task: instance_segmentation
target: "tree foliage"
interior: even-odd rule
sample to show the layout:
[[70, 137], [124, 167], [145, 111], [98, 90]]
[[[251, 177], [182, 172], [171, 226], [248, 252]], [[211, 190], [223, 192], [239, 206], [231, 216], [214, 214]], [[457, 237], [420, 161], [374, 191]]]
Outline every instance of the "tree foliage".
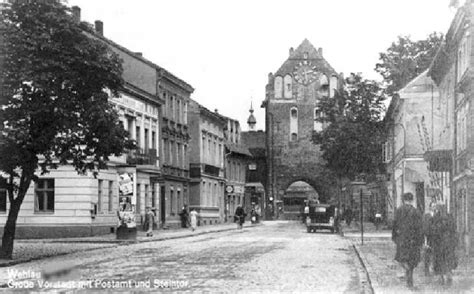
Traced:
[[324, 114], [319, 120], [327, 126], [320, 132], [315, 132], [313, 137], [314, 143], [319, 144], [328, 169], [341, 179], [354, 179], [361, 174], [374, 175], [382, 171], [383, 167], [381, 155], [381, 148], [384, 138], [382, 119], [385, 96], [383, 90], [377, 82], [364, 79], [359, 75], [351, 74], [345, 81], [344, 89], [336, 93], [334, 98], [325, 97], [319, 101], [318, 106]]
[[375, 70], [382, 75], [388, 95], [391, 96], [394, 92], [399, 90], [404, 87], [407, 83], [427, 69], [430, 65], [437, 51], [443, 40], [443, 35], [440, 33], [432, 32], [426, 39], [417, 41], [412, 41], [409, 36], [399, 36], [397, 41], [392, 43], [385, 53], [380, 53], [380, 62], [376, 64]]
[[103, 41], [85, 32], [88, 28], [74, 21], [69, 8], [59, 1], [15, 1], [11, 4], [2, 8], [1, 28], [3, 41], [0, 47], [3, 65], [0, 71], [3, 83], [0, 114], [0, 170], [3, 174], [2, 181], [7, 190], [10, 207], [2, 241], [1, 257], [11, 258], [17, 218], [20, 207], [30, 183], [36, 180], [39, 172], [43, 174], [60, 164], [72, 164], [79, 173], [105, 168], [108, 158], [111, 154], [118, 156], [128, 147], [133, 145], [127, 138], [127, 134], [119, 122], [118, 115], [109, 100], [109, 96], [116, 96], [123, 85], [121, 60], [107, 46]]

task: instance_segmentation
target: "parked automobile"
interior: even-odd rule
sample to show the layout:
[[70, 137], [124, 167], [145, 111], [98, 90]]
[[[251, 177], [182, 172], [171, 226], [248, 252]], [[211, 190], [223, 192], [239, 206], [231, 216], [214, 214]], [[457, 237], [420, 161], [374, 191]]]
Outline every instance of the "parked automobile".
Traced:
[[310, 204], [309, 209], [309, 213], [306, 219], [307, 232], [315, 232], [319, 229], [325, 229], [329, 230], [333, 233], [339, 231], [339, 219], [338, 210], [336, 206], [328, 204]]

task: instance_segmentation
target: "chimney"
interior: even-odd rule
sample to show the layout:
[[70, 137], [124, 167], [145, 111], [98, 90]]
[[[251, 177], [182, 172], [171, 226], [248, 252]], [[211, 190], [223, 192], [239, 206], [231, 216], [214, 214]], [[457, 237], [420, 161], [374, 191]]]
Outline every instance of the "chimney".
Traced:
[[344, 80], [344, 73], [342, 72], [341, 71], [339, 75], [342, 80]]
[[292, 56], [294, 52], [294, 48], [292, 46], [289, 50], [289, 56], [291, 57]]
[[95, 27], [96, 33], [102, 36], [103, 36], [103, 22], [99, 20], [96, 20], [95, 23]]
[[318, 52], [321, 57], [323, 56], [323, 50], [320, 46], [320, 48], [318, 48]]
[[218, 114], [218, 110], [217, 108], [213, 111], [217, 114]]
[[135, 55], [142, 57], [143, 55], [143, 53], [141, 52], [135, 52]]
[[269, 82], [273, 79], [273, 74], [271, 72], [268, 74], [268, 78]]
[[73, 6], [72, 8], [72, 12], [73, 18], [75, 21], [79, 23], [81, 20], [81, 10], [79, 6]]

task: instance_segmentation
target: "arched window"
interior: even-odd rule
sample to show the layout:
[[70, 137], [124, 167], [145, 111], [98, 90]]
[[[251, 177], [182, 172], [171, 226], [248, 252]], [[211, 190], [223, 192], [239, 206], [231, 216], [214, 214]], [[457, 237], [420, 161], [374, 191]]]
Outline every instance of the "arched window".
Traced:
[[283, 78], [280, 76], [276, 76], [275, 79], [274, 84], [274, 88], [275, 98], [282, 98], [283, 88]]
[[290, 75], [286, 75], [284, 79], [284, 98], [292, 98], [292, 77]]
[[319, 121], [319, 120], [322, 116], [322, 111], [318, 108], [314, 108], [314, 131], [321, 132], [323, 128], [322, 127], [322, 122]]
[[292, 141], [296, 141], [298, 136], [298, 110], [296, 107], [292, 107], [290, 111], [290, 140]]
[[324, 74], [322, 74], [319, 81], [320, 87], [320, 89], [319, 90], [322, 96], [328, 96], [329, 92], [329, 82], [327, 76]]
[[338, 80], [337, 76], [333, 75], [330, 80], [330, 86], [329, 84], [330, 90], [329, 97], [332, 98], [333, 98], [337, 89]]

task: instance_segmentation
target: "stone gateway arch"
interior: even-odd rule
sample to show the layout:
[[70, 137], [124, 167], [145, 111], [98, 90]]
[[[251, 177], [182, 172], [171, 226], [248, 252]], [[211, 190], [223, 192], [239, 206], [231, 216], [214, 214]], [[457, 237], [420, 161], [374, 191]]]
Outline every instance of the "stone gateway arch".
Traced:
[[274, 217], [289, 219], [295, 218], [294, 208], [288, 209], [289, 203], [299, 203], [297, 199], [292, 200], [286, 198], [293, 197], [305, 197], [300, 193], [289, 193], [288, 189], [294, 182], [305, 182], [316, 191], [320, 202], [332, 202], [337, 194], [333, 179], [329, 178], [327, 170], [325, 169], [319, 146], [312, 142], [313, 132], [321, 130], [326, 126], [316, 120], [323, 114], [317, 107], [318, 100], [326, 96], [331, 98], [335, 96], [335, 91], [342, 86], [342, 76], [338, 74], [323, 57], [321, 48], [317, 49], [306, 39], [296, 49], [290, 48], [289, 57], [274, 74], [270, 73], [266, 87], [266, 97], [262, 105], [265, 110], [267, 163], [269, 172], [267, 189], [269, 204], [273, 207]]

